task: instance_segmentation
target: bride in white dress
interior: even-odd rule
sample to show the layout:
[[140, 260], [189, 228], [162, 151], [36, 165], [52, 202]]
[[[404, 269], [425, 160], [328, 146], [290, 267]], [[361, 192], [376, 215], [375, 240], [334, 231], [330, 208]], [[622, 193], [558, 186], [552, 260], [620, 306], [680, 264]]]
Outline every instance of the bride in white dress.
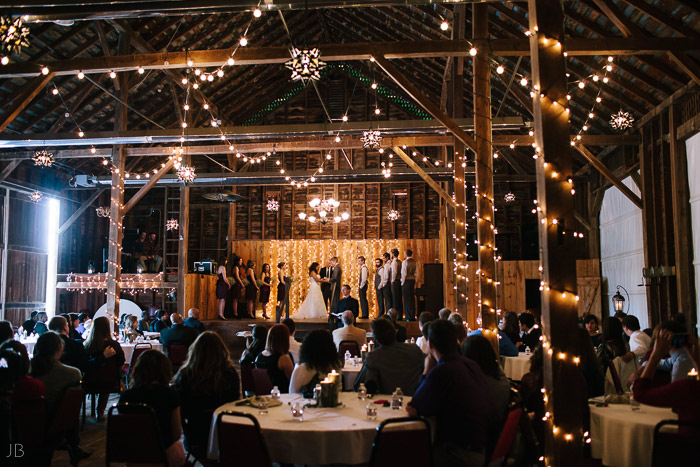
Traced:
[[295, 313], [290, 316], [294, 319], [327, 319], [328, 316], [320, 285], [321, 282], [329, 282], [329, 279], [321, 279], [319, 276], [320, 264], [314, 261], [309, 268], [309, 277], [310, 285], [308, 293], [304, 301], [300, 307]]

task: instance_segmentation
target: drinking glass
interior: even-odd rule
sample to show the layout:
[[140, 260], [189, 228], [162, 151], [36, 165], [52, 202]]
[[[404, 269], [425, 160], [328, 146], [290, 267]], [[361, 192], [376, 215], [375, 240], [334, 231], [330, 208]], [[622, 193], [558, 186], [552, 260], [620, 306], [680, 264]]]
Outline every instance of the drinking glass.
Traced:
[[377, 418], [377, 410], [376, 406], [372, 403], [371, 403], [366, 406], [366, 416], [368, 421], [375, 421]]
[[293, 418], [301, 423], [303, 420], [304, 406], [304, 402], [296, 402], [292, 405], [291, 409]]
[[260, 415], [264, 415], [268, 414], [269, 402], [268, 398], [263, 396], [258, 398], [258, 410]]

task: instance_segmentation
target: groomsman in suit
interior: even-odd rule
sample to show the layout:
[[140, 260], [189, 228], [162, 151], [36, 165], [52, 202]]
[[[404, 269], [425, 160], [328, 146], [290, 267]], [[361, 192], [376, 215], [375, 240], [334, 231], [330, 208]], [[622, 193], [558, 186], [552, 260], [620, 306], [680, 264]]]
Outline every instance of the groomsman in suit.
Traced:
[[412, 257], [412, 250], [408, 249], [405, 252], [405, 259], [402, 264], [401, 283], [406, 322], [407, 321], [415, 321], [415, 282], [416, 262]]
[[331, 298], [330, 313], [337, 313], [338, 302], [340, 298], [340, 290], [342, 283], [342, 270], [338, 262], [338, 257], [334, 257], [330, 260], [331, 268], [332, 266], [331, 274], [329, 279], [332, 286], [331, 293]]
[[382, 288], [382, 294], [384, 298], [384, 306], [387, 313], [389, 309], [393, 308], [392, 285], [392, 277], [391, 259], [390, 254], [385, 252], [383, 255], [384, 262], [383, 275], [383, 279], [381, 284]]
[[382, 282], [384, 277], [384, 273], [383, 260], [380, 258], [375, 258], [375, 269], [374, 286], [376, 295], [378, 316], [385, 314], [384, 300], [382, 286]]
[[[324, 302], [327, 308], [330, 300], [331, 300], [332, 288], [332, 284], [327, 282], [322, 282], [320, 285]], [[319, 275], [321, 279], [327, 278], [331, 278], [332, 267], [329, 261], [325, 267], [321, 268]]]
[[399, 257], [399, 253], [398, 249], [391, 249], [391, 290], [393, 307], [398, 311], [399, 319], [403, 319], [402, 286], [401, 274], [402, 266]]
[[358, 289], [359, 300], [361, 311], [361, 319], [368, 319], [368, 306], [367, 293], [368, 285], [369, 271], [365, 263], [366, 261], [364, 256], [358, 256], [358, 264], [360, 268], [359, 280]]

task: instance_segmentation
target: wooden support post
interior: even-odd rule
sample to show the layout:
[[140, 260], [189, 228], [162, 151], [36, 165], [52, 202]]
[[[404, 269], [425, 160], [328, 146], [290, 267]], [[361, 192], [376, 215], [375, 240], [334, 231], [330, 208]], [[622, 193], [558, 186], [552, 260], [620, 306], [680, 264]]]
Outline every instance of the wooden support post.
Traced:
[[[490, 60], [488, 50], [482, 48], [473, 59], [473, 80], [475, 135], [476, 144], [475, 159], [477, 223], [477, 233], [479, 245], [478, 254], [479, 274], [479, 308], [483, 328], [497, 332], [498, 321], [497, 306], [495, 248], [495, 226], [492, 135], [491, 114]], [[473, 39], [488, 39], [488, 3], [478, 3], [473, 6]], [[485, 332], [497, 352], [498, 348], [497, 333]]]
[[150, 178], [147, 183], [140, 188], [129, 200], [124, 206], [122, 210], [122, 215], [124, 215], [132, 209], [138, 202], [141, 199], [148, 193], [164, 175], [170, 171], [174, 164], [176, 159], [173, 157], [166, 162], [164, 166], [161, 167], [159, 171]]
[[451, 196], [435, 181], [409, 156], [399, 147], [393, 147], [394, 152], [428, 184], [444, 201], [454, 207], [454, 202]]
[[100, 188], [95, 191], [60, 227], [58, 231], [58, 235], [60, 235], [66, 231], [82, 214], [85, 210], [89, 208], [96, 199], [103, 193], [108, 189], [106, 188]]
[[609, 181], [616, 187], [629, 199], [638, 207], [642, 210], [642, 200], [617, 177], [594, 155], [582, 144], [575, 144], [575, 149], [594, 167]]
[[529, 28], [533, 33], [530, 39], [531, 65], [533, 76], [533, 85], [543, 93], [544, 97], [536, 95], [533, 100], [537, 162], [537, 198], [540, 209], [539, 238], [543, 287], [542, 298], [542, 317], [544, 357], [544, 382], [546, 409], [552, 416], [547, 419], [545, 426], [545, 465], [581, 466], [583, 457], [583, 419], [585, 415], [579, 402], [586, 397], [585, 381], [581, 384], [582, 377], [574, 360], [578, 355], [572, 352], [576, 341], [570, 337], [576, 332], [578, 315], [576, 265], [577, 253], [582, 247], [570, 229], [575, 225], [573, 197], [571, 193], [571, 185], [567, 180], [572, 174], [572, 157], [569, 136], [569, 116], [567, 112], [567, 89], [564, 50], [561, 44], [564, 37], [563, 4], [558, 0], [528, 0]]
[[[188, 269], [188, 259], [189, 223], [189, 210], [190, 190], [189, 186], [185, 185], [180, 188], [179, 236], [178, 251], [178, 273], [177, 310], [180, 315], [185, 317], [186, 309], [186, 295], [187, 291], [185, 286]], [[183, 159], [189, 163], [189, 157]]]

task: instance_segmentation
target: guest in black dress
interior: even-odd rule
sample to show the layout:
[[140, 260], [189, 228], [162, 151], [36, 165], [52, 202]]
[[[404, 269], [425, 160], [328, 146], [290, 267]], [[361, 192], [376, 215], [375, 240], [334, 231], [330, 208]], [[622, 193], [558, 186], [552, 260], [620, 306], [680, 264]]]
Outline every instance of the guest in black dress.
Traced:
[[217, 271], [216, 296], [218, 303], [218, 319], [222, 320], [226, 320], [224, 313], [226, 297], [230, 286], [227, 276], [227, 272], [226, 268], [227, 260], [224, 256], [219, 261], [219, 266]]
[[264, 319], [270, 319], [266, 312], [266, 307], [269, 300], [271, 289], [271, 268], [269, 264], [265, 263], [262, 268], [262, 279], [263, 283], [260, 287], [260, 293], [259, 300], [262, 305], [262, 314]]
[[232, 291], [231, 295], [233, 315], [234, 319], [240, 319], [237, 309], [239, 300], [241, 296], [244, 285], [241, 278], [242, 258], [241, 258], [234, 254], [233, 260], [232, 275], [234, 279], [232, 286]]
[[259, 288], [256, 281], [254, 269], [256, 263], [252, 260], [248, 260], [247, 265], [246, 277], [248, 281], [248, 283], [245, 288], [245, 294], [247, 310], [247, 314], [246, 318], [255, 319], [255, 302]]
[[268, 333], [265, 350], [256, 358], [255, 362], [256, 368], [266, 369], [273, 386], [277, 386], [282, 393], [288, 393], [289, 389], [289, 384], [294, 365], [292, 359], [289, 354], [289, 339], [290, 335], [287, 326], [281, 324], [277, 324], [272, 327]]
[[[277, 297], [276, 299], [277, 303], [275, 313], [275, 321], [279, 324], [282, 312], [285, 305], [286, 294], [287, 292], [285, 283], [286, 277], [285, 278], [286, 270], [286, 262], [281, 262], [277, 264], [278, 270], [278, 275]], [[289, 318], [289, 310], [287, 309], [286, 317]]]

